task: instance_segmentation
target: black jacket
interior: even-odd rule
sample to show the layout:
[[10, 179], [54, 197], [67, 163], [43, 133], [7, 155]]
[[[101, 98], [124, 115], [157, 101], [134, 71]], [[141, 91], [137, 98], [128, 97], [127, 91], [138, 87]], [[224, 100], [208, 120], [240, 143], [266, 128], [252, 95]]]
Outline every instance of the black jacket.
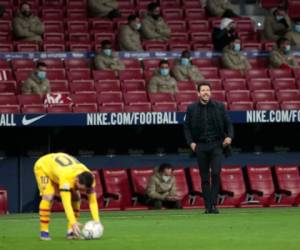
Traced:
[[224, 48], [226, 46], [232, 41], [232, 39], [236, 34], [233, 32], [228, 32], [227, 29], [220, 30], [222, 29], [218, 28], [214, 28], [212, 34], [212, 39], [214, 46], [215, 51], [219, 51], [221, 52]]
[[[188, 106], [184, 123], [184, 132], [186, 140], [189, 146], [192, 142], [199, 143], [201, 124], [200, 114], [201, 110], [200, 102], [198, 101]], [[226, 137], [230, 137], [232, 140], [234, 135], [234, 131], [232, 123], [229, 116], [226, 111], [223, 103], [216, 101], [210, 101], [211, 103], [210, 107], [210, 112], [213, 112], [214, 119], [213, 119], [216, 124], [217, 129], [216, 133], [221, 140], [225, 139]]]

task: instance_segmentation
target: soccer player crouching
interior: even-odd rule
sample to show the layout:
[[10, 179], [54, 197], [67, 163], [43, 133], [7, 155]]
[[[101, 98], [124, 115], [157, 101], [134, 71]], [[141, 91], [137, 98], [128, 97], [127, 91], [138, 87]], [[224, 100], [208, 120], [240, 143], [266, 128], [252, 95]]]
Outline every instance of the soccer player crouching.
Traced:
[[95, 183], [94, 176], [88, 168], [72, 156], [64, 153], [51, 153], [43, 156], [36, 161], [34, 168], [34, 172], [40, 193], [41, 197], [41, 201], [39, 206], [40, 224], [40, 238], [43, 240], [51, 240], [49, 233], [49, 226], [52, 203], [55, 195], [60, 195], [68, 221], [67, 238], [72, 239], [80, 237], [80, 225], [77, 220], [79, 216], [80, 206], [80, 193], [84, 193], [87, 194], [91, 213], [93, 220], [99, 222], [99, 218], [98, 207], [95, 190], [94, 191]]

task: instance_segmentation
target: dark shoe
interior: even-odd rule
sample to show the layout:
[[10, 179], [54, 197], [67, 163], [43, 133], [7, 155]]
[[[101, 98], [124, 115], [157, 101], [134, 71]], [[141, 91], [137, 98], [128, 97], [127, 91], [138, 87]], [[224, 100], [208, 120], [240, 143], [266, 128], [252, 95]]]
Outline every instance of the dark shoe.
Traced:
[[206, 209], [205, 208], [204, 214], [210, 214], [212, 212], [210, 210]]
[[213, 206], [210, 212], [210, 213], [215, 214], [219, 214], [219, 210], [214, 206]]

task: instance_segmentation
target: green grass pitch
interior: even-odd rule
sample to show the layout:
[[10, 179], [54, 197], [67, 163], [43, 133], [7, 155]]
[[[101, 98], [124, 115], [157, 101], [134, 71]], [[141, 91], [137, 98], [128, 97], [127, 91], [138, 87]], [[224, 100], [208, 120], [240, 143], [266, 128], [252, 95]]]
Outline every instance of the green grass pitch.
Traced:
[[[92, 250], [161, 250], [236, 250], [300, 250], [300, 208], [272, 208], [252, 209], [221, 209], [221, 214], [215, 215], [205, 215], [202, 210], [180, 210], [113, 212], [101, 212], [101, 219], [105, 229], [103, 238], [99, 240], [74, 240], [70, 241], [65, 239], [66, 227], [66, 220], [63, 214], [52, 214], [50, 230], [53, 241], [40, 241], [38, 237], [38, 214], [19, 214], [0, 216], [0, 250], [71, 250], [87, 249]], [[88, 213], [83, 213], [80, 222], [86, 222], [90, 218]]]

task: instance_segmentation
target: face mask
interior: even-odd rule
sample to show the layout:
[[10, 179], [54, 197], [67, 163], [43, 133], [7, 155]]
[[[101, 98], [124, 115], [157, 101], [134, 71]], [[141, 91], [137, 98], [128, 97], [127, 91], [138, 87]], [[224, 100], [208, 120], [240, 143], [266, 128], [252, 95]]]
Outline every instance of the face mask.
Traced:
[[290, 45], [286, 45], [284, 48], [285, 55], [286, 54], [288, 54], [290, 52], [291, 48], [291, 46]]
[[300, 24], [296, 24], [298, 25], [295, 25], [295, 31], [300, 33]]
[[190, 61], [188, 58], [181, 58], [181, 64], [187, 66], [185, 65], [189, 65]]
[[138, 30], [142, 29], [141, 28], [141, 23], [136, 23], [135, 25], [135, 29]]
[[169, 69], [167, 68], [161, 68], [160, 70], [160, 74], [163, 76], [168, 76], [169, 74]]
[[241, 50], [241, 45], [239, 44], [234, 44], [234, 49], [237, 53], [238, 52]]
[[32, 11], [22, 11], [22, 14], [27, 17], [30, 17], [32, 13], [30, 12]]
[[171, 176], [167, 176], [163, 175], [162, 177], [164, 181], [164, 182], [168, 182], [171, 178]]
[[38, 71], [37, 75], [40, 80], [42, 80], [46, 79], [46, 72], [42, 71]]
[[103, 53], [107, 56], [111, 56], [112, 54], [112, 50], [110, 49], [103, 49]]
[[284, 18], [284, 16], [276, 16], [276, 20], [279, 21], [283, 20]]

